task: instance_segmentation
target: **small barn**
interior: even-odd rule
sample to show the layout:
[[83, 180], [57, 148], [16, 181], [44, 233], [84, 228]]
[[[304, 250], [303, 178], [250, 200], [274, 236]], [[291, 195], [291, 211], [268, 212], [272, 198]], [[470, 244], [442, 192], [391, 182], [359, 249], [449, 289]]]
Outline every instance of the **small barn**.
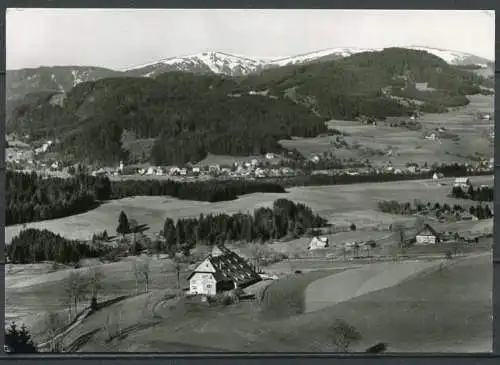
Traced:
[[215, 255], [215, 251], [201, 262], [190, 275], [188, 278], [190, 284], [189, 294], [215, 295], [220, 292], [237, 288], [243, 288], [253, 284], [261, 280], [261, 278], [249, 263], [241, 257], [223, 246], [219, 246]]
[[310, 242], [308, 246], [308, 249], [311, 250], [324, 249], [328, 247], [329, 247], [329, 241], [327, 237], [313, 237]]
[[424, 224], [423, 228], [417, 233], [416, 238], [416, 244], [419, 245], [435, 244], [440, 242], [440, 234], [432, 227], [428, 224]]

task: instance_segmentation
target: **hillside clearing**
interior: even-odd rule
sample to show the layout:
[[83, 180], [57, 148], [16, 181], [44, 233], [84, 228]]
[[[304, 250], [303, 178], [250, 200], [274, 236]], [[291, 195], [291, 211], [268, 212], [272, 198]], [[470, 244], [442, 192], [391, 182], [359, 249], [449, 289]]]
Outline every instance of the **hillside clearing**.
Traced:
[[[483, 155], [487, 158], [493, 156], [493, 147], [489, 135], [494, 126], [492, 121], [474, 119], [475, 114], [481, 112], [492, 112], [494, 108], [494, 96], [471, 95], [469, 105], [451, 110], [447, 113], [439, 114], [431, 113], [420, 116], [419, 121], [422, 125], [422, 129], [415, 131], [398, 127], [364, 125], [356, 121], [347, 121], [333, 120], [328, 122], [328, 126], [347, 134], [344, 138], [350, 148], [336, 148], [329, 142], [337, 137], [297, 138], [279, 141], [283, 146], [290, 149], [295, 148], [305, 156], [331, 151], [339, 158], [361, 160], [369, 159], [373, 165], [385, 164], [390, 161], [395, 168], [404, 168], [406, 163], [411, 162], [430, 165], [436, 163], [471, 162], [470, 157], [478, 153]], [[444, 139], [437, 141], [425, 140], [425, 135], [440, 127], [445, 127], [449, 132], [458, 134], [461, 140], [455, 141]], [[393, 152], [391, 156], [386, 155], [389, 151]], [[356, 144], [360, 148], [353, 148]]]

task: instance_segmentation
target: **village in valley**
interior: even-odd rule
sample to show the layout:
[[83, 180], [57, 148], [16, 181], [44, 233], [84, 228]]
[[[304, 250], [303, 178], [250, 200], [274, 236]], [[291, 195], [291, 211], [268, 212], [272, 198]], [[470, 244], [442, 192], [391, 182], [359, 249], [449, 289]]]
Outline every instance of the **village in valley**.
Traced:
[[123, 71], [100, 68], [43, 67], [8, 70], [6, 157], [6, 304], [6, 352], [85, 352], [490, 352], [492, 347], [492, 262], [494, 207], [494, 92], [490, 61], [470, 54], [411, 46], [364, 50], [352, 48], [273, 60], [267, 63], [217, 52], [174, 58]]

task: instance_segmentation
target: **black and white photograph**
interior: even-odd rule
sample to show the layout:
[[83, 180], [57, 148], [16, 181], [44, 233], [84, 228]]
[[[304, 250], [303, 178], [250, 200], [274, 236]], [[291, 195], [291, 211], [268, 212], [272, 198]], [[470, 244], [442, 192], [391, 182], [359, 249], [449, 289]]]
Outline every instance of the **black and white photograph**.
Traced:
[[493, 334], [494, 104], [495, 12], [490, 10], [168, 9], [10, 9], [6, 13], [5, 238], [5, 351], [12, 353], [237, 353], [491, 353]]

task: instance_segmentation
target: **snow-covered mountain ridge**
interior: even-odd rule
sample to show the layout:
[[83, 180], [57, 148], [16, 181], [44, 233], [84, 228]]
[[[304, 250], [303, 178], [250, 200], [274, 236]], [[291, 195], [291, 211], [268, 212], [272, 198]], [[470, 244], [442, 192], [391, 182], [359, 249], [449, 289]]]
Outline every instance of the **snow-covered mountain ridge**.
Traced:
[[[29, 93], [48, 90], [66, 92], [79, 83], [110, 77], [132, 76], [137, 77], [154, 77], [167, 71], [182, 71], [198, 73], [213, 73], [231, 76], [244, 76], [268, 68], [296, 65], [334, 60], [351, 56], [358, 53], [379, 51], [383, 49], [376, 49], [348, 47], [346, 48], [333, 48], [287, 57], [273, 59], [242, 56], [221, 52], [206, 52], [185, 56], [167, 58], [129, 68], [119, 71], [100, 67], [84, 66], [48, 66], [15, 70], [7, 70], [6, 77], [7, 101], [18, 99]], [[478, 65], [484, 68], [485, 72], [492, 74], [494, 66], [492, 61], [468, 53], [416, 46], [403, 47], [405, 48], [426, 51], [453, 65]]]
[[[364, 52], [374, 52], [384, 50], [381, 48], [350, 48], [333, 48], [287, 57], [275, 59], [271, 59], [253, 58], [245, 56], [239, 56], [221, 52], [206, 52], [180, 57], [176, 57], [168, 58], [137, 66], [125, 70], [126, 72], [141, 73], [147, 77], [154, 76], [159, 73], [171, 70], [188, 71], [205, 71], [234, 76], [243, 75], [258, 71], [265, 68], [304, 64], [324, 60], [324, 61], [348, 57], [354, 54]], [[404, 48], [425, 51], [436, 56], [441, 58], [448, 63], [452, 65], [478, 65], [482, 67], [487, 67], [492, 61], [464, 52], [452, 51], [426, 47], [413, 46], [403, 47]]]

